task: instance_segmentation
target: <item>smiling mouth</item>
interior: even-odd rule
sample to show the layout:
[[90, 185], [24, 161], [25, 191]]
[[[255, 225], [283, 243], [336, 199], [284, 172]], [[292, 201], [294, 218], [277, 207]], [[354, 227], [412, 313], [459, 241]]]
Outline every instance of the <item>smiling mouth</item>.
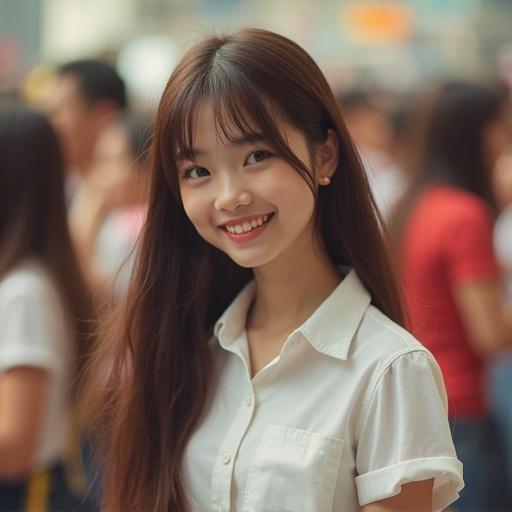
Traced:
[[241, 234], [248, 233], [257, 228], [269, 222], [274, 215], [274, 213], [270, 213], [253, 218], [249, 221], [245, 221], [238, 224], [224, 225], [220, 228], [232, 234]]

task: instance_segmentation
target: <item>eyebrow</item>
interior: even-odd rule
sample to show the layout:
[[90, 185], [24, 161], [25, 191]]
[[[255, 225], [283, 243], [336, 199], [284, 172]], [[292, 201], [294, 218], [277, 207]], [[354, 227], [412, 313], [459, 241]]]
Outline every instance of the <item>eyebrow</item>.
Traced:
[[[247, 133], [235, 138], [230, 138], [228, 142], [227, 146], [241, 146], [249, 143], [253, 143], [258, 142], [267, 141], [267, 138], [261, 133]], [[191, 159], [198, 156], [204, 156], [208, 154], [208, 151], [200, 148], [190, 148], [189, 150], [177, 152], [176, 161], [179, 162], [184, 160]]]

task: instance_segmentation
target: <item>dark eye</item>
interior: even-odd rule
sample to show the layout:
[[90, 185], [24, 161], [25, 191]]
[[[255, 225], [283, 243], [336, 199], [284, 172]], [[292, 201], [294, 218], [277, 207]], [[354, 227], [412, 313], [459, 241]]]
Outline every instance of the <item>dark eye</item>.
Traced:
[[206, 168], [202, 167], [194, 167], [189, 169], [184, 173], [184, 177], [188, 179], [197, 179], [208, 176], [210, 174], [208, 170]]
[[245, 164], [254, 164], [262, 161], [270, 157], [271, 153], [267, 151], [262, 150], [258, 150], [253, 152], [247, 157]]

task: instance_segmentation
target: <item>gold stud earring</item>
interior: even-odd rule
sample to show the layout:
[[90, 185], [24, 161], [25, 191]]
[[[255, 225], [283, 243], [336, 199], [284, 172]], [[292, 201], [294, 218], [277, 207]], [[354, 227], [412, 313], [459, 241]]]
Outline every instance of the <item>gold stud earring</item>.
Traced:
[[320, 178], [320, 181], [321, 185], [327, 186], [328, 185], [331, 183], [331, 178], [328, 176], [324, 176]]

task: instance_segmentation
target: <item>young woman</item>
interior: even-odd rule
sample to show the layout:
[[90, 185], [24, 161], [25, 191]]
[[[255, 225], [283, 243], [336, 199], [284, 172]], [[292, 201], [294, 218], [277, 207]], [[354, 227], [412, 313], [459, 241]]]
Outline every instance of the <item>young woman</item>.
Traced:
[[319, 68], [301, 48], [284, 37], [262, 30], [248, 29], [224, 38], [210, 37], [191, 49], [173, 72], [158, 108], [153, 147], [152, 189], [147, 221], [128, 297], [115, 326], [96, 357], [98, 362], [111, 357], [115, 363], [107, 381], [101, 374], [91, 392], [104, 423], [106, 458], [105, 510], [319, 512], [339, 510], [428, 510], [446, 507], [462, 488], [461, 467], [453, 449], [447, 420], [442, 376], [432, 356], [400, 326], [401, 310], [367, 182], [334, 97]]
[[146, 216], [148, 193], [148, 153], [151, 137], [151, 124], [147, 118], [131, 114], [123, 114], [106, 126], [99, 135], [95, 147], [95, 166], [88, 179], [88, 187], [76, 202], [71, 226], [75, 244], [79, 249], [83, 264], [92, 287], [99, 297], [113, 295], [116, 300], [125, 295], [132, 267], [133, 258], [129, 258]]
[[0, 510], [9, 512], [25, 510], [73, 510], [81, 500], [70, 491], [62, 462], [68, 436], [69, 413], [73, 399], [73, 390], [85, 355], [91, 316], [89, 300], [72, 246], [67, 226], [63, 181], [63, 164], [59, 145], [54, 131], [42, 115], [19, 107], [0, 111]]
[[509, 510], [512, 504], [500, 503], [505, 480], [496, 433], [489, 419], [489, 409], [486, 397], [486, 362], [512, 343], [512, 309], [505, 299], [500, 273], [493, 250], [494, 201], [491, 186], [492, 170], [508, 139], [505, 97], [477, 84], [453, 82], [442, 86], [428, 103], [430, 111], [423, 114], [420, 124], [415, 179], [397, 210], [392, 227], [399, 241], [402, 278], [412, 333], [418, 337], [433, 354], [440, 365], [446, 385], [455, 447], [465, 469], [466, 487], [456, 505], [456, 510]]

